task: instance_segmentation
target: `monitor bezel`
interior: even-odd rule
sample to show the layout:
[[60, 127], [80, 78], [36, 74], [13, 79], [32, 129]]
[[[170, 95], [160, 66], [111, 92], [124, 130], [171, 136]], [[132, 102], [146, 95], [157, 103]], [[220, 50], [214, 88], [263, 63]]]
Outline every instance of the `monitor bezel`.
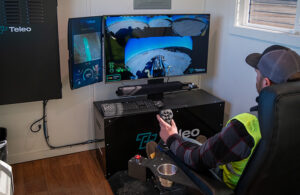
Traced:
[[[211, 14], [209, 13], [172, 13], [168, 14], [119, 14], [103, 15], [102, 18], [102, 33], [103, 41], [102, 39], [103, 49], [102, 48], [103, 56], [102, 55], [103, 62], [103, 82], [106, 84], [113, 84], [127, 82], [131, 82], [146, 81], [154, 79], [164, 79], [166, 78], [168, 82], [170, 78], [183, 77], [199, 75], [206, 74], [207, 72], [208, 66], [209, 46], [210, 32]], [[175, 15], [207, 15], [209, 18], [208, 37], [208, 46], [207, 51], [208, 51], [206, 63], [206, 68], [205, 72], [196, 73], [179, 75], [168, 76], [158, 77], [147, 78], [133, 79], [114, 81], [107, 81], [106, 76], [106, 63], [105, 46], [106, 34], [105, 23], [106, 17], [110, 17], [131, 16], [172, 16]]]

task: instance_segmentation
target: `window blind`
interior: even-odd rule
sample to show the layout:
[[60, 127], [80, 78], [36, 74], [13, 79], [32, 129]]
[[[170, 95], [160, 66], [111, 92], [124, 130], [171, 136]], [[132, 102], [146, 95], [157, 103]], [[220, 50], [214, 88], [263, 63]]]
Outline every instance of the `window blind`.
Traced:
[[252, 24], [258, 24], [270, 26], [277, 27], [292, 29], [294, 28], [295, 24], [296, 15], [297, 7], [297, 0], [250, 0], [250, 5], [249, 13], [248, 22]]

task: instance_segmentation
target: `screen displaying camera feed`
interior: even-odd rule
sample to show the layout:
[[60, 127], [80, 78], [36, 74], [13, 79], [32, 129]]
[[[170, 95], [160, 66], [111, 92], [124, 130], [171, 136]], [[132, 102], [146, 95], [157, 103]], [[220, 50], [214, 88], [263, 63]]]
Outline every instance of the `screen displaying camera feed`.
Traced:
[[185, 75], [203, 73], [207, 72], [207, 63], [209, 32], [210, 14], [201, 14], [195, 15], [188, 14], [186, 15], [162, 15], [128, 16], [104, 16], [105, 38], [105, 52], [106, 82], [125, 80], [131, 80], [145, 78], [163, 77]]
[[89, 33], [77, 35], [74, 35], [74, 63], [76, 64], [80, 64], [82, 63], [100, 59], [101, 57], [101, 51], [100, 36], [100, 32], [95, 32], [93, 33]]

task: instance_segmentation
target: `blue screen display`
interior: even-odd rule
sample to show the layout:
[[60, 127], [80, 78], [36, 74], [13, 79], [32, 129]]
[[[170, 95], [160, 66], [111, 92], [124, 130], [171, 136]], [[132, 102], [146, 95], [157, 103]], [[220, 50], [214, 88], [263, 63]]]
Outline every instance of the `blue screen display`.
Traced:
[[102, 17], [98, 16], [97, 17], [93, 17], [73, 18], [69, 19], [68, 33], [69, 45], [69, 69], [70, 85], [71, 89], [74, 89], [86, 86], [95, 83], [103, 81], [102, 74], [103, 76], [102, 55], [102, 46], [101, 42], [102, 32]]
[[91, 33], [76, 35], [74, 35], [74, 60], [75, 64], [78, 64], [86, 62], [95, 60], [99, 60], [101, 57], [101, 53], [100, 32], [93, 32], [95, 33]]
[[138, 16], [104, 16], [105, 52], [106, 81], [129, 80], [144, 78], [148, 78], [186, 75], [198, 73], [205, 73], [207, 70], [207, 63], [210, 14], [189, 14], [187, 15], [160, 15]]

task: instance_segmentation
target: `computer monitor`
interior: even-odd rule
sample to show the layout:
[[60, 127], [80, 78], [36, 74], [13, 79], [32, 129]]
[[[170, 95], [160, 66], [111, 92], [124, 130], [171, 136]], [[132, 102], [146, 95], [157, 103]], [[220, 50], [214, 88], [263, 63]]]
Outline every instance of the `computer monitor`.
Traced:
[[102, 75], [102, 40], [102, 16], [96, 16], [94, 17], [70, 18], [68, 24], [69, 64], [69, 73], [70, 85], [71, 89], [74, 89], [86, 86], [103, 80]]
[[105, 78], [106, 82], [162, 77], [189, 75], [207, 72], [207, 63], [209, 35], [210, 14], [177, 14], [175, 15], [133, 15], [111, 16], [104, 16], [104, 30], [105, 48], [104, 52], [105, 62]]

